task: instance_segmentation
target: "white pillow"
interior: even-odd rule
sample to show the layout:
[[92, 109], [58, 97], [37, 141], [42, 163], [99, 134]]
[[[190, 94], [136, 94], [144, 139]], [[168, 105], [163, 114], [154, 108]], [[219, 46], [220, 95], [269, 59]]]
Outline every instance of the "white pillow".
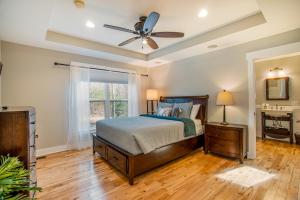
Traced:
[[201, 105], [200, 104], [196, 104], [192, 106], [192, 108], [190, 116], [191, 119], [196, 119], [196, 117], [199, 111]]

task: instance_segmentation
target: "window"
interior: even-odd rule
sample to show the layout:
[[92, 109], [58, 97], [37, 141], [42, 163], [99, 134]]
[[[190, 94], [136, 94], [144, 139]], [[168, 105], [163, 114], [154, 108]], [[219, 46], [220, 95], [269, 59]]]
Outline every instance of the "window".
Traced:
[[100, 120], [105, 119], [120, 117], [128, 117], [128, 84], [112, 83], [94, 82], [90, 82], [90, 89], [89, 93], [90, 103], [90, 121], [93, 128], [95, 125], [96, 121]]
[[112, 83], [114, 84], [109, 84], [110, 104], [110, 118], [121, 117], [127, 117], [128, 115], [128, 97], [127, 90], [128, 92], [127, 85], [128, 84], [118, 84]]
[[90, 100], [90, 120], [91, 124], [95, 124], [97, 120], [105, 119], [105, 83], [94, 82], [90, 82], [89, 96]]

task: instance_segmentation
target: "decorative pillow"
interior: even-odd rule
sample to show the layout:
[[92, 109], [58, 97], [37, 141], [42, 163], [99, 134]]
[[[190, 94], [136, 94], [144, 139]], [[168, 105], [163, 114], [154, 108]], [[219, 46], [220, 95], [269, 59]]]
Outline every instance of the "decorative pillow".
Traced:
[[167, 107], [163, 108], [159, 107], [158, 110], [157, 116], [158, 115], [159, 116], [163, 116], [167, 117], [171, 115], [172, 109], [172, 107]]
[[173, 107], [172, 114], [173, 117], [174, 115], [174, 111], [175, 113], [176, 108], [179, 108], [183, 111], [177, 116], [180, 118], [190, 118], [191, 111], [193, 104], [194, 103], [190, 102], [188, 103], [175, 103]]
[[172, 114], [173, 117], [177, 117], [178, 118], [183, 111], [182, 109], [177, 107], [178, 108], [175, 108], [173, 113]]
[[196, 119], [198, 113], [201, 105], [200, 104], [196, 104], [192, 106], [190, 117], [192, 119]]
[[158, 105], [158, 109], [161, 108], [167, 108], [165, 107], [173, 108], [173, 105], [175, 105], [171, 103], [159, 102]]

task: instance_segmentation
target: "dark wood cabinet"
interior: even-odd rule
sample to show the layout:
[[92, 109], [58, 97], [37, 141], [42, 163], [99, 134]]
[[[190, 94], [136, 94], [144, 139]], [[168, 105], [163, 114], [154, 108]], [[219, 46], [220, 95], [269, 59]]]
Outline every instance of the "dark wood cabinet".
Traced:
[[[261, 113], [262, 127], [262, 139], [265, 140], [267, 136], [272, 138], [281, 139], [289, 138], [290, 142], [290, 144], [293, 144], [293, 118], [293, 113], [289, 113], [281, 115], [275, 114], [277, 115], [267, 114], [264, 112]], [[286, 128], [282, 126], [282, 122], [288, 122], [289, 128]], [[273, 122], [273, 124], [268, 126], [266, 122], [268, 120]]]
[[[31, 107], [12, 107], [5, 110], [0, 110], [0, 155], [18, 156], [20, 160], [25, 164], [25, 168], [31, 171], [30, 175], [31, 185], [35, 187], [37, 183], [36, 174], [36, 146], [35, 142], [36, 136], [36, 127], [35, 109]], [[34, 193], [29, 193], [30, 197], [34, 197]]]
[[238, 125], [232, 124], [226, 125], [222, 125], [219, 123], [207, 123], [205, 126], [205, 153], [212, 152], [221, 155], [239, 159], [242, 164], [245, 156], [246, 156], [247, 130], [247, 125]]

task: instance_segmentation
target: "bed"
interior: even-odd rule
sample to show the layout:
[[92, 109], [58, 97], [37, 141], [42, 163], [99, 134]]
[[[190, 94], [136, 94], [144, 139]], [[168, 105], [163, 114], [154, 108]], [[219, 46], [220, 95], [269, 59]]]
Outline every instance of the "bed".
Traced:
[[204, 142], [203, 127], [207, 120], [207, 111], [208, 95], [204, 96], [188, 96], [166, 97], [161, 97], [160, 102], [172, 103], [193, 102], [193, 104], [201, 104], [200, 108], [194, 121], [196, 131], [196, 135], [184, 135], [181, 133], [185, 133], [186, 124], [179, 120], [170, 120], [161, 118], [145, 116], [141, 116], [132, 118], [97, 121], [97, 127], [96, 132], [93, 136], [93, 152], [98, 154], [110, 164], [117, 169], [128, 178], [130, 184], [134, 184], [134, 177], [185, 155], [203, 146]]

